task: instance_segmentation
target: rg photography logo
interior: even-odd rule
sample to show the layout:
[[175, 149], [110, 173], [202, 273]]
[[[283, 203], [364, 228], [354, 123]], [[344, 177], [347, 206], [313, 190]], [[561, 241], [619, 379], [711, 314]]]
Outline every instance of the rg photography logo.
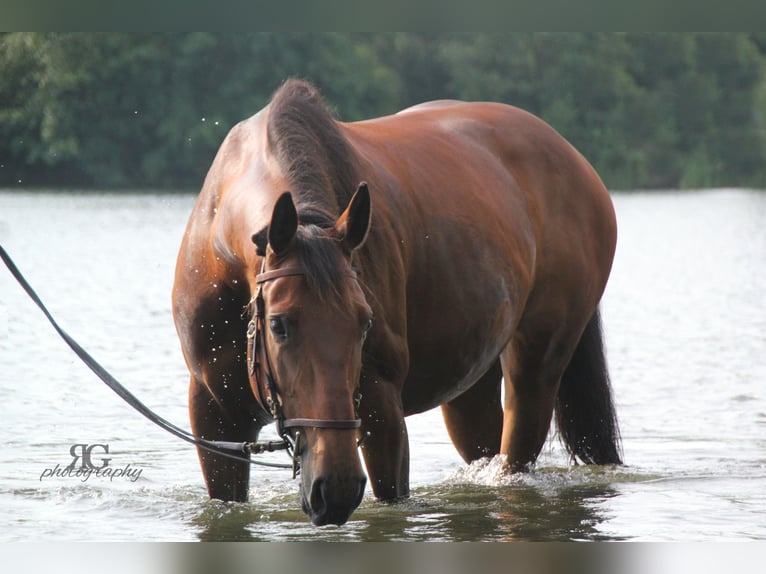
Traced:
[[121, 467], [109, 465], [113, 458], [104, 456], [109, 454], [109, 445], [100, 443], [90, 444], [72, 444], [69, 451], [73, 459], [67, 467], [57, 463], [53, 468], [45, 468], [42, 472], [39, 480], [58, 478], [71, 478], [85, 482], [93, 478], [103, 480], [124, 479], [135, 483], [141, 476], [143, 469], [135, 467], [129, 463]]

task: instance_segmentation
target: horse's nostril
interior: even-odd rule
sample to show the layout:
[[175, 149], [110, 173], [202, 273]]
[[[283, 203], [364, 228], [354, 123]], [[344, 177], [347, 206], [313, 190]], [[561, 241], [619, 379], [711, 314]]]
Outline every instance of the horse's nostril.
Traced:
[[[312, 522], [316, 525], [334, 524], [340, 525], [346, 522], [354, 511], [360, 504], [364, 494], [366, 483], [366, 477], [362, 476], [358, 481], [352, 480], [338, 484], [319, 478], [313, 481], [308, 497], [303, 497], [302, 503], [305, 511], [310, 515]], [[346, 488], [341, 488], [344, 484]]]
[[316, 479], [312, 485], [310, 497], [310, 504], [312, 512], [316, 514], [324, 514], [327, 510], [326, 487], [327, 482], [323, 479]]

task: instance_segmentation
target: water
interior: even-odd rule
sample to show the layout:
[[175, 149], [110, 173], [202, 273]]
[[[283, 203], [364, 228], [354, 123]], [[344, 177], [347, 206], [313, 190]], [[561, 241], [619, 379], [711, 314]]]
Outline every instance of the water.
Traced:
[[[194, 449], [153, 426], [120, 400], [77, 360], [5, 270], [0, 270], [0, 541], [350, 540], [721, 540], [766, 539], [766, 317], [763, 288], [766, 284], [766, 193], [740, 189], [687, 193], [614, 193], [620, 232], [617, 259], [602, 307], [608, 354], [623, 435], [626, 467], [572, 467], [554, 436], [549, 440], [534, 473], [506, 476], [495, 459], [464, 466], [449, 442], [438, 410], [408, 419], [412, 456], [412, 500], [397, 506], [379, 504], [369, 494], [345, 527], [312, 527], [300, 510], [297, 483], [284, 471], [254, 469], [249, 504], [226, 504], [207, 500]], [[194, 199], [191, 195], [114, 195], [0, 192], [0, 239], [61, 324], [150, 408], [187, 429], [186, 373], [169, 311], [175, 255]], [[123, 477], [40, 477], [46, 470], [69, 465], [73, 444], [108, 444], [91, 450], [94, 466], [111, 457], [108, 467], [142, 471], [135, 483]]]

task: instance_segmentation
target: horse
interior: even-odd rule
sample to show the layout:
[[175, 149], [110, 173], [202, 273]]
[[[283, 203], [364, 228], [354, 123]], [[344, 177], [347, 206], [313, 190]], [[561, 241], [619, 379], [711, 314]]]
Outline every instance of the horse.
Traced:
[[[620, 438], [604, 351], [599, 303], [609, 276], [616, 245], [616, 219], [610, 196], [592, 165], [562, 136], [537, 116], [503, 103], [444, 100], [416, 105], [389, 116], [354, 122], [337, 120], [316, 87], [302, 79], [285, 80], [262, 110], [231, 129], [215, 156], [190, 217], [179, 252], [173, 289], [173, 317], [190, 375], [189, 408], [193, 432], [209, 440], [251, 441], [276, 418], [300, 462], [300, 499], [313, 524], [345, 524], [362, 500], [368, 480], [377, 500], [398, 501], [409, 496], [409, 445], [405, 417], [440, 406], [450, 440], [466, 462], [502, 454], [509, 473], [529, 470], [544, 445], [555, 412], [559, 434], [572, 460], [590, 464], [621, 464]], [[200, 449], [198, 453], [209, 497], [226, 501], [247, 501], [250, 464]]]

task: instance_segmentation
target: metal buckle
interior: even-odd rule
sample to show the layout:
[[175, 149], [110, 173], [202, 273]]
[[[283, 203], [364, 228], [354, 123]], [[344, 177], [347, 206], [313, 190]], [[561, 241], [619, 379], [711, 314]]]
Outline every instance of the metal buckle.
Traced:
[[369, 438], [371, 436], [371, 432], [369, 431], [365, 431], [362, 435], [357, 441], [357, 448], [359, 448], [363, 446]]
[[300, 465], [299, 444], [301, 435], [300, 431], [296, 431], [295, 436], [295, 440], [291, 441], [289, 435], [285, 437], [287, 441], [292, 443], [292, 468], [293, 474], [292, 478], [295, 479], [300, 473]]
[[270, 395], [265, 398], [265, 401], [270, 412], [274, 418], [277, 418], [278, 411], [276, 401]]

